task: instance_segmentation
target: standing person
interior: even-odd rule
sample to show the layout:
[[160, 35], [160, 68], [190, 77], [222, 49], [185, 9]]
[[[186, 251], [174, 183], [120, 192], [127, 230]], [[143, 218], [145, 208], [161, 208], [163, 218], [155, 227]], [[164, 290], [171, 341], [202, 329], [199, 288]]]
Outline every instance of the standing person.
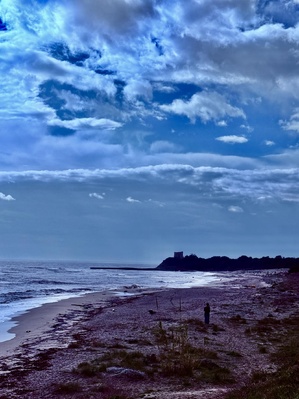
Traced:
[[210, 316], [210, 307], [209, 303], [206, 303], [205, 307], [204, 308], [204, 313], [205, 323], [208, 324], [209, 324]]

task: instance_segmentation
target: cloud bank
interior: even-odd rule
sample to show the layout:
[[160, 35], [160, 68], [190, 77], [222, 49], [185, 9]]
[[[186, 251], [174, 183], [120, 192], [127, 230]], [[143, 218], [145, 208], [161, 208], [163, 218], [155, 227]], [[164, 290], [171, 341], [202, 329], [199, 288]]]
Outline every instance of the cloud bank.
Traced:
[[[86, 245], [91, 251], [93, 241], [101, 242], [105, 248], [115, 248], [115, 242], [131, 238], [139, 242], [140, 254], [144, 247], [138, 238], [147, 236], [154, 245], [161, 245], [155, 238], [159, 229], [151, 228], [151, 222], [165, 233], [164, 227], [168, 222], [172, 227], [164, 247], [170, 252], [189, 228], [194, 233], [194, 243], [200, 242], [199, 237], [207, 237], [207, 244], [216, 242], [221, 246], [223, 237], [233, 237], [245, 247], [258, 238], [254, 229], [253, 214], [264, 220], [263, 233], [264, 242], [284, 242], [285, 248], [291, 248], [298, 234], [294, 225], [299, 195], [298, 191], [299, 71], [299, 3], [293, 0], [189, 0], [158, 1], [154, 0], [115, 0], [110, 2], [85, 0], [0, 0], [0, 132], [0, 180], [2, 187], [0, 215], [10, 233], [11, 242], [21, 243], [26, 235], [22, 226], [33, 232], [32, 241], [46, 237], [43, 245], [36, 244], [31, 248], [46, 248], [47, 242], [57, 236], [57, 253], [68, 247], [61, 244], [68, 234], [57, 230], [43, 236], [34, 216], [36, 211], [45, 226], [51, 226], [46, 216], [52, 202], [59, 197], [56, 208], [73, 233], [79, 216], [85, 221]], [[131, 219], [139, 233], [127, 232]], [[79, 239], [68, 248], [78, 248]], [[92, 238], [104, 231], [99, 241]], [[104, 230], [110, 221], [110, 232]], [[123, 242], [123, 248], [129, 248], [128, 242]], [[32, 208], [35, 198], [41, 199]], [[145, 228], [141, 220], [147, 220]], [[287, 230], [290, 235], [284, 241]]]

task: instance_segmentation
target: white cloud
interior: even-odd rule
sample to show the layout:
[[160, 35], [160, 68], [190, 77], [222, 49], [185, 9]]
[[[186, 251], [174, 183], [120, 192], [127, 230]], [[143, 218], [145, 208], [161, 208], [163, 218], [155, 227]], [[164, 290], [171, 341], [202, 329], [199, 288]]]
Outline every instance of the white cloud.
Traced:
[[[44, 126], [63, 127], [73, 130], [92, 129], [114, 130], [134, 123], [150, 125], [151, 121], [143, 119], [153, 116], [159, 120], [172, 114], [185, 116], [193, 122], [214, 122], [218, 126], [227, 126], [236, 118], [245, 119], [245, 114], [256, 98], [294, 104], [299, 97], [298, 61], [299, 53], [296, 45], [299, 35], [299, 25], [286, 28], [284, 24], [271, 22], [271, 17], [263, 19], [262, 8], [258, 13], [254, 0], [225, 0], [177, 1], [159, 4], [151, 0], [138, 1], [116, 0], [103, 7], [102, 3], [86, 0], [39, 2], [15, 0], [1, 0], [0, 5], [0, 16], [10, 29], [1, 33], [0, 72], [5, 78], [0, 81], [1, 96], [0, 111], [1, 120], [19, 121], [10, 134], [1, 135], [1, 147], [14, 154], [13, 159], [18, 161], [18, 165], [7, 162], [4, 170], [19, 168], [59, 169], [67, 164], [69, 168], [116, 167], [143, 165], [152, 160], [156, 163], [165, 161], [159, 154], [164, 150], [174, 151], [165, 132], [154, 124], [150, 126], [157, 135], [148, 155], [140, 152], [128, 140], [129, 134], [123, 133], [118, 143], [96, 142], [89, 137], [71, 138], [51, 137]], [[191, 154], [168, 154], [167, 161], [187, 163], [189, 157], [193, 164], [208, 164], [208, 154], [199, 154], [197, 146]], [[82, 53], [87, 57], [77, 63], [63, 56], [56, 47], [62, 43], [72, 56]], [[298, 113], [295, 109], [290, 121], [281, 123], [285, 130], [299, 131]], [[245, 137], [222, 136], [223, 142], [245, 143]], [[215, 154], [211, 154], [212, 166], [221, 158]], [[253, 159], [244, 158], [242, 166], [254, 163]], [[219, 165], [229, 164], [229, 158], [222, 157]], [[234, 166], [241, 166], [240, 157], [234, 157]], [[193, 87], [181, 89], [187, 82]], [[178, 137], [181, 129], [176, 127]]]
[[267, 196], [261, 196], [256, 199], [259, 201], [265, 201], [270, 200], [273, 198], [269, 195]]
[[139, 97], [140, 99], [140, 97], [148, 101], [152, 99], [152, 86], [149, 82], [145, 81], [139, 81], [131, 79], [130, 79], [124, 89], [124, 93], [128, 100], [130, 101], [134, 100]]
[[154, 90], [161, 92], [168, 93], [172, 93], [176, 91], [176, 89], [172, 86], [170, 86], [165, 83], [165, 84], [158, 82], [156, 83], [154, 83], [153, 86]]
[[299, 133], [299, 108], [296, 108], [291, 116], [289, 121], [286, 121], [280, 120], [280, 124], [284, 130], [293, 131]]
[[239, 127], [246, 130], [249, 132], [252, 132], [253, 130], [253, 128], [252, 127], [248, 125], [243, 124]]
[[231, 212], [234, 213], [243, 213], [244, 211], [242, 207], [238, 206], [231, 206], [227, 209]]
[[127, 197], [126, 200], [127, 202], [132, 203], [139, 203], [142, 202], [136, 199], [134, 199], [131, 197]]
[[[266, 213], [271, 206], [283, 221], [281, 231], [293, 231], [287, 227], [299, 196], [299, 153], [295, 137], [299, 130], [299, 24], [298, 0], [263, 1], [249, 0], [176, 0], [172, 1], [132, 0], [95, 1], [91, 0], [0, 0], [0, 17], [9, 30], [0, 32], [0, 149], [0, 177], [3, 192], [8, 192], [12, 186], [22, 199], [22, 190], [40, 181], [49, 189], [69, 182], [81, 192], [87, 202], [105, 203], [100, 187], [113, 187], [113, 198], [119, 197], [118, 207], [144, 208], [150, 214], [165, 203], [171, 212], [164, 213], [175, 225], [185, 211], [198, 226], [199, 210], [187, 205], [207, 201], [206, 205], [216, 203], [228, 210], [228, 204], [241, 204], [249, 215], [254, 211]], [[213, 147], [224, 151], [230, 143], [230, 157], [215, 153]], [[11, 202], [15, 199], [10, 195], [1, 194], [0, 199]], [[176, 207], [177, 198], [185, 201], [183, 208]], [[135, 131], [146, 131], [149, 136], [136, 135]], [[234, 206], [229, 211], [236, 212], [243, 208]], [[264, 223], [263, 230], [271, 229], [271, 224]], [[284, 119], [280, 126], [274, 127], [278, 119]], [[288, 214], [278, 211], [279, 203]], [[162, 216], [158, 223], [168, 225]], [[261, 156], [262, 150], [273, 154]], [[290, 138], [283, 130], [294, 134]], [[118, 223], [123, 221], [117, 212]], [[207, 215], [206, 222], [214, 220]], [[214, 213], [224, 213], [214, 208]], [[234, 155], [242, 149], [242, 155]]]
[[287, 202], [290, 202], [299, 203], [299, 194], [288, 194], [284, 196], [283, 200]]
[[10, 195], [5, 195], [4, 193], [0, 192], [0, 199], [2, 200], [9, 201], [13, 201], [16, 199], [14, 198]]
[[227, 122], [223, 120], [220, 121], [216, 123], [218, 125], [216, 126], [226, 127], [227, 126]]
[[221, 136], [216, 138], [216, 140], [221, 141], [225, 143], [234, 144], [240, 144], [247, 143], [248, 141], [248, 139], [242, 136], [230, 135], [226, 136]]
[[[256, 13], [255, 3], [251, 0], [235, 1], [193, 1], [187, 4], [180, 0], [171, 3], [157, 4], [151, 0], [135, 1], [116, 0], [110, 4], [93, 3], [89, 0], [81, 0], [54, 2], [44, 2], [33, 7], [31, 2], [2, 0], [0, 6], [1, 16], [13, 29], [5, 34], [8, 39], [1, 49], [9, 79], [15, 72], [11, 66], [19, 63], [24, 73], [19, 78], [20, 82], [30, 74], [37, 80], [35, 87], [42, 81], [53, 79], [65, 82], [83, 90], [103, 90], [113, 96], [117, 93], [112, 79], [117, 78], [126, 82], [125, 93], [131, 101], [138, 95], [150, 100], [152, 94], [151, 81], [157, 90], [171, 92], [174, 82], [182, 83], [186, 82], [200, 84], [204, 87], [212, 83], [229, 83], [236, 86], [241, 84], [267, 95], [264, 89], [268, 84], [274, 89], [286, 92], [291, 96], [297, 95], [289, 86], [285, 86], [289, 81], [297, 78], [296, 67], [298, 55], [294, 46], [297, 29], [289, 30], [284, 28], [282, 24], [272, 24], [263, 22], [261, 15]], [[44, 52], [53, 44], [62, 41], [74, 52], [81, 50], [90, 54], [90, 58], [84, 62], [82, 67], [71, 65], [66, 61], [56, 60]], [[107, 76], [95, 74], [92, 69], [97, 68], [112, 71], [116, 76]], [[184, 110], [187, 116], [203, 118], [190, 110]], [[21, 58], [19, 48], [27, 49]], [[259, 62], [259, 68], [255, 68], [257, 58]], [[205, 115], [208, 120], [214, 117]], [[25, 91], [29, 98], [31, 92]], [[98, 49], [98, 56], [94, 50]]]
[[205, 123], [211, 120], [216, 121], [224, 117], [229, 116], [235, 118], [240, 117], [245, 119], [245, 115], [243, 111], [237, 107], [234, 107], [228, 103], [225, 97], [215, 92], [199, 92], [201, 93], [194, 94], [189, 101], [186, 101], [179, 99], [174, 100], [171, 105], [161, 105], [160, 107], [163, 111], [186, 116], [195, 124], [196, 118], [200, 118]]
[[53, 119], [48, 122], [48, 125], [53, 126], [57, 126], [66, 128], [74, 130], [86, 129], [95, 128], [107, 130], [114, 130], [122, 126], [122, 124], [118, 122], [111, 120], [103, 118], [99, 119], [93, 118], [75, 118], [77, 119], [67, 120]]
[[96, 193], [91, 193], [90, 192], [89, 197], [98, 199], [103, 200], [105, 197], [105, 193], [100, 194]]
[[70, 91], [64, 90], [59, 91], [57, 90], [55, 94], [66, 103], [62, 107], [62, 109], [65, 109], [73, 111], [83, 111], [87, 108], [94, 107], [94, 105], [92, 101], [88, 101], [84, 100], [78, 95], [71, 93]]
[[275, 144], [275, 142], [271, 140], [265, 140], [264, 143], [266, 146], [274, 146]]
[[[255, 201], [260, 198], [271, 198], [276, 201], [299, 197], [299, 168], [282, 169], [268, 168], [265, 163], [258, 169], [248, 169], [240, 170], [222, 167], [193, 167], [189, 165], [175, 164], [166, 164], [161, 165], [133, 168], [109, 169], [95, 169], [91, 170], [81, 169], [49, 171], [0, 172], [0, 179], [1, 183], [10, 182], [16, 183], [22, 181], [40, 181], [49, 182], [53, 181], [68, 182], [82, 182], [97, 181], [109, 184], [115, 181], [125, 185], [140, 182], [155, 184], [166, 182], [175, 188], [177, 183], [181, 190], [183, 186], [200, 190], [202, 197], [211, 198], [214, 202], [219, 203], [219, 198], [237, 198]], [[130, 196], [125, 199], [129, 202], [140, 201]]]

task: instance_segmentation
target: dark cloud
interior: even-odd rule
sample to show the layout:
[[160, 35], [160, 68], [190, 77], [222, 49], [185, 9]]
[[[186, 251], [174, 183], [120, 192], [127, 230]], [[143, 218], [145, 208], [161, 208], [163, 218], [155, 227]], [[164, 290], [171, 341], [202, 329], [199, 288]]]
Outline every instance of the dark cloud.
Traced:
[[5, 23], [3, 22], [1, 18], [0, 19], [0, 31], [7, 31], [7, 27]]
[[48, 130], [50, 135], [55, 136], [59, 136], [64, 137], [69, 136], [74, 134], [74, 130], [59, 126], [49, 126]]
[[299, 3], [295, 1], [285, 0], [259, 0], [257, 5], [257, 9], [259, 14], [262, 19], [269, 23], [274, 23], [283, 24], [287, 28], [291, 27], [295, 27], [298, 23], [299, 15]]
[[96, 68], [95, 73], [102, 75], [115, 75], [116, 73], [116, 72], [111, 70], [105, 69], [97, 69]]
[[73, 23], [75, 27], [86, 27], [94, 35], [100, 34], [101, 36], [105, 37], [108, 42], [110, 41], [119, 40], [119, 37], [115, 38], [115, 36], [124, 35], [135, 35], [139, 30], [139, 26], [144, 20], [153, 18], [158, 15], [155, 6], [155, 2], [151, 0], [138, 1], [131, 1], [115, 0], [112, 2], [106, 2], [104, 6], [102, 2], [95, 2], [91, 0], [76, 0], [71, 2], [65, 1], [72, 8], [72, 16], [70, 13], [70, 22], [73, 17]]
[[48, 49], [49, 54], [55, 58], [62, 61], [66, 61], [76, 65], [79, 66], [83, 66], [84, 62], [85, 61], [90, 57], [90, 53], [82, 51], [78, 51], [72, 52], [69, 48], [65, 43], [53, 43]]
[[164, 54], [163, 45], [162, 47], [161, 42], [158, 38], [154, 37], [151, 40], [154, 44], [156, 48], [159, 55], [161, 56]]

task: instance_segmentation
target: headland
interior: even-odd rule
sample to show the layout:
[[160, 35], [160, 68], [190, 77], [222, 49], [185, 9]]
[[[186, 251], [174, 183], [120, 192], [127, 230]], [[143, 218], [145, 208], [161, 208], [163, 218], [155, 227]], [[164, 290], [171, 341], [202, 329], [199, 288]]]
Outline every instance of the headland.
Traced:
[[299, 270], [299, 258], [277, 256], [273, 258], [267, 256], [259, 258], [242, 255], [238, 258], [232, 258], [225, 256], [214, 256], [210, 258], [201, 258], [194, 254], [184, 256], [182, 252], [174, 252], [174, 256], [165, 259], [156, 267], [106, 267], [102, 266], [90, 267], [90, 269], [119, 270], [154, 271], [152, 270], [167, 271], [198, 271], [209, 272], [247, 270], [265, 270], [282, 269]]

